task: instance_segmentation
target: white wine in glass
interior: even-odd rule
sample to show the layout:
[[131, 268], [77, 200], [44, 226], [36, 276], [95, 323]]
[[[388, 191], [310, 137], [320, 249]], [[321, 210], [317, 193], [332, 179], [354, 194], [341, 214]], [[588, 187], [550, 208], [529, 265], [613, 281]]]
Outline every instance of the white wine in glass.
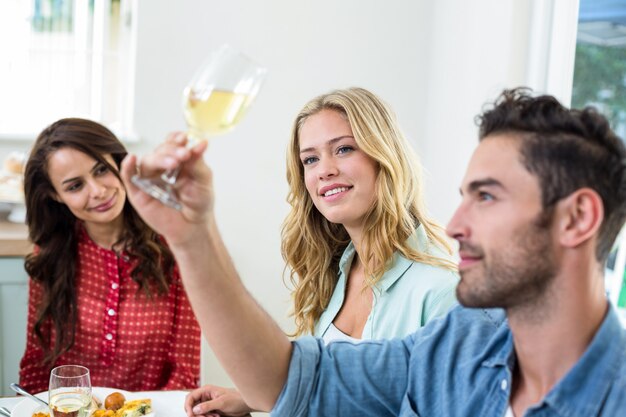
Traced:
[[189, 127], [189, 136], [195, 139], [208, 139], [209, 137], [225, 133], [231, 130], [240, 121], [253, 98], [253, 96], [246, 94], [220, 90], [204, 91], [196, 91], [189, 88], [185, 89], [184, 115]]
[[[183, 92], [183, 111], [188, 128], [188, 136], [191, 147], [199, 142], [232, 130], [241, 120], [258, 93], [267, 71], [238, 51], [227, 45], [223, 45], [213, 53], [198, 70]], [[180, 210], [182, 208], [175, 191], [175, 183], [179, 170], [165, 173], [157, 178], [143, 178], [138, 175], [132, 177], [133, 183], [150, 195], [165, 204]]]
[[75, 365], [65, 365], [54, 368], [51, 372], [49, 386], [49, 406], [51, 413], [51, 417], [87, 417], [90, 413], [92, 394], [89, 370], [83, 366]]

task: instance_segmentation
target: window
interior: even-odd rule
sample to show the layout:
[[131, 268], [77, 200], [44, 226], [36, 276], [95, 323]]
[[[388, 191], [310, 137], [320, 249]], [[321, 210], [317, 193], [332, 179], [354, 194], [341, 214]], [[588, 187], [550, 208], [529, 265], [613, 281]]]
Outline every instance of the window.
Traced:
[[572, 103], [572, 107], [581, 107], [587, 105], [594, 105], [604, 114], [609, 117], [612, 126], [621, 138], [626, 137], [626, 0], [618, 1], [582, 0], [579, 18], [579, 25], [576, 49]]
[[[579, 108], [592, 104], [610, 119], [612, 127], [622, 139], [626, 138], [626, 0], [581, 0], [575, 60], [572, 96], [572, 107]], [[606, 286], [609, 297], [618, 308], [626, 324], [626, 228], [618, 238], [614, 249], [607, 263]]]
[[41, 129], [59, 118], [72, 116], [89, 118], [103, 123], [125, 138], [133, 134], [132, 116], [134, 73], [134, 36], [136, 0], [1, 0], [0, 5], [0, 36], [10, 40], [0, 59], [0, 138], [7, 139], [25, 138], [32, 140]]

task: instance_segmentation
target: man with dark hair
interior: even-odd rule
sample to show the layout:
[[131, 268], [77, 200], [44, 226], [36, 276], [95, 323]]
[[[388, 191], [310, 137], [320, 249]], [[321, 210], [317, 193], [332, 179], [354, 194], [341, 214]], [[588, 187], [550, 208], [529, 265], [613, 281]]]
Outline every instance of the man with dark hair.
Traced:
[[623, 156], [624, 143], [611, 130], [605, 118], [591, 108], [581, 110], [566, 110], [553, 97], [547, 96], [532, 98], [526, 89], [504, 91], [494, 108], [479, 116], [480, 140], [497, 134], [512, 133], [521, 136], [520, 149], [521, 162], [530, 173], [538, 177], [541, 193], [543, 209], [548, 220], [556, 203], [577, 189], [587, 187], [594, 189], [602, 199], [604, 210], [604, 219], [598, 235], [597, 258], [601, 263], [605, 262], [626, 217], [626, 190], [623, 186], [624, 160], [620, 161]]
[[447, 229], [460, 246], [458, 298], [462, 305], [404, 340], [325, 344], [310, 337], [291, 342], [248, 294], [238, 278], [222, 242], [214, 219], [210, 170], [201, 159], [205, 144], [186, 151], [184, 135], [173, 135], [156, 152], [143, 158], [142, 173], [153, 176], [183, 162], [185, 206], [180, 214], [139, 192], [128, 180], [137, 168], [134, 156], [123, 163], [123, 174], [131, 201], [148, 222], [167, 239], [177, 259], [189, 297], [211, 347], [251, 407], [268, 410], [278, 416], [535, 416], [626, 416], [626, 332], [605, 296], [602, 267], [614, 240], [626, 217], [626, 150], [622, 141], [609, 128], [606, 119], [592, 110], [567, 110], [550, 96], [533, 97], [524, 89], [505, 91], [491, 109], [480, 115], [480, 142], [471, 159], [461, 187], [462, 200]]

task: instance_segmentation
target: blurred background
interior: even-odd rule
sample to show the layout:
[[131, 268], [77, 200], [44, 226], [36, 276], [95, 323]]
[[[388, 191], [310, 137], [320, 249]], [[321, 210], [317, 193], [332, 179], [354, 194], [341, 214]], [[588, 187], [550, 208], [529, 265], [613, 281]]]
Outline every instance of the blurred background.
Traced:
[[[459, 201], [458, 188], [467, 162], [477, 142], [474, 117], [504, 89], [523, 85], [557, 96], [564, 104], [578, 107], [593, 103], [609, 116], [620, 136], [626, 136], [626, 0], [386, 0], [255, 1], [251, 0], [1, 0], [0, 7], [0, 158], [4, 162], [0, 184], [0, 210], [5, 210], [6, 224], [20, 222], [19, 165], [39, 131], [58, 118], [74, 116], [99, 120], [114, 130], [132, 152], [143, 153], [157, 145], [169, 131], [185, 129], [181, 106], [183, 88], [210, 50], [226, 42], [268, 67], [268, 79], [244, 120], [234, 131], [212, 140], [206, 157], [215, 172], [217, 218], [225, 240], [244, 282], [251, 292], [287, 332], [292, 329], [288, 288], [283, 280], [284, 266], [280, 253], [280, 227], [288, 208], [286, 203], [285, 154], [292, 120], [305, 101], [330, 89], [360, 86], [372, 90], [390, 104], [423, 163], [426, 202], [432, 215], [445, 225]], [[17, 377], [17, 366], [25, 345], [26, 285], [22, 254], [9, 251], [0, 258], [0, 396]], [[607, 266], [607, 290], [614, 303], [626, 308], [625, 262], [626, 245], [617, 245]], [[204, 383], [229, 384], [227, 378], [205, 345], [202, 376]]]

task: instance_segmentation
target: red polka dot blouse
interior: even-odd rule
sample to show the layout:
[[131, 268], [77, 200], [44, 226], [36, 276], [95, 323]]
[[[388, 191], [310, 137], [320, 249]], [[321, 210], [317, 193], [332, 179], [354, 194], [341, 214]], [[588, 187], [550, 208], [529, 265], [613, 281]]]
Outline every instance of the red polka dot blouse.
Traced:
[[[194, 388], [198, 386], [200, 366], [200, 328], [194, 316], [183, 288], [177, 267], [174, 274], [169, 293], [163, 296], [155, 295], [150, 300], [130, 276], [134, 260], [125, 253], [118, 254], [95, 244], [82, 228], [79, 237], [79, 250], [77, 274], [77, 290], [78, 318], [74, 346], [60, 357], [54, 365], [77, 364], [87, 367], [90, 371], [92, 386], [111, 387], [132, 391]], [[42, 286], [31, 279], [29, 285], [29, 300], [26, 350], [20, 364], [20, 385], [33, 393], [48, 390], [50, 368], [42, 365], [43, 351], [33, 330], [38, 306], [42, 295]]]

